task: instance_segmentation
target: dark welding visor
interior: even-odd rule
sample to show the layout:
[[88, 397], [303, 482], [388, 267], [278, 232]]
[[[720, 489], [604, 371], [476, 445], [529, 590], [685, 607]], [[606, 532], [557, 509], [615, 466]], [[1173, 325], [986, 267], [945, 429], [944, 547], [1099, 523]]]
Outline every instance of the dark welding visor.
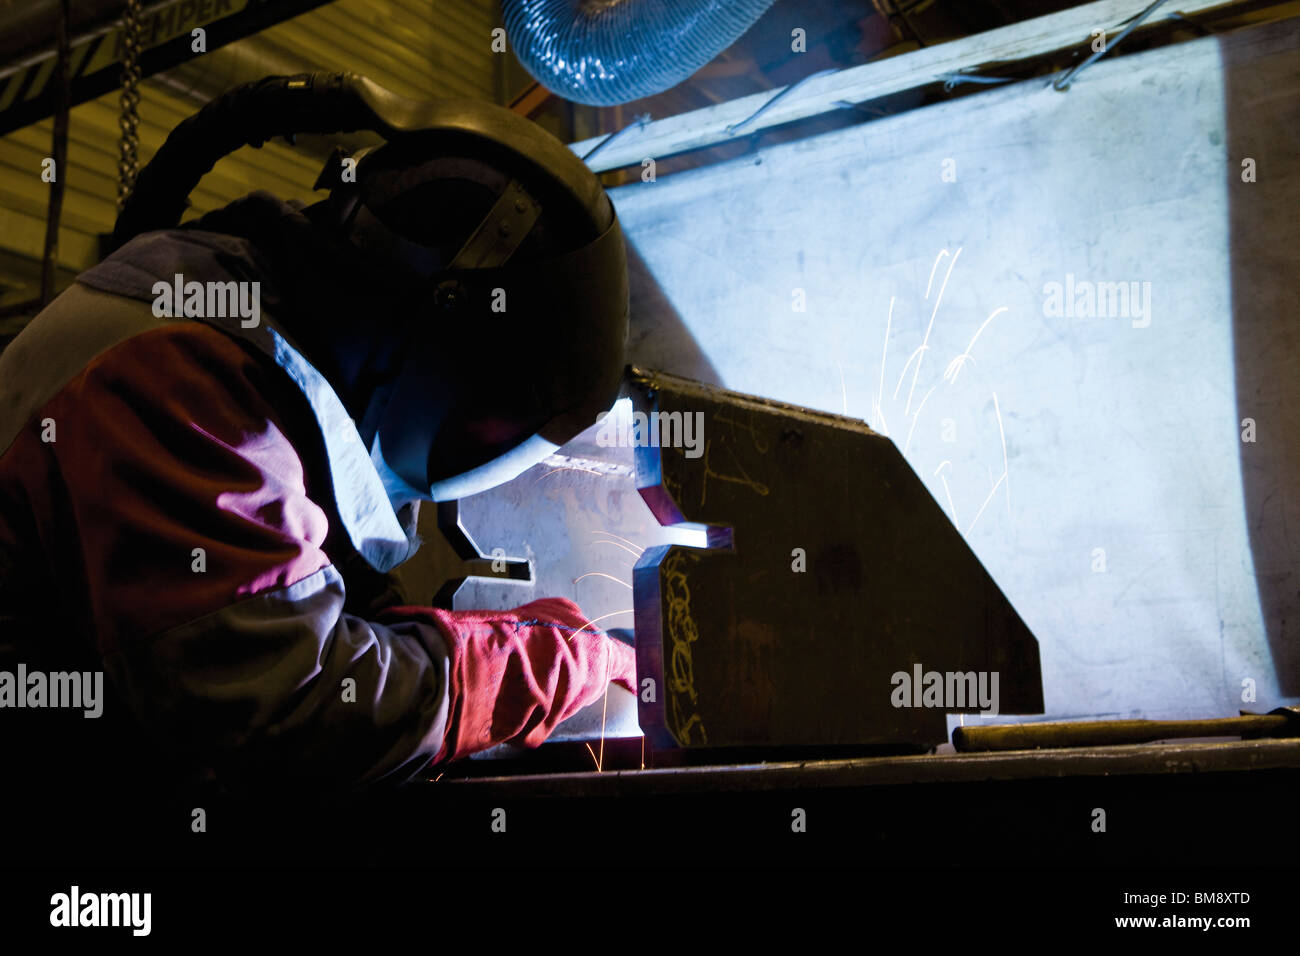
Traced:
[[[386, 464], [414, 491], [438, 501], [466, 497], [516, 477], [595, 422], [618, 397], [626, 340], [628, 290], [624, 241], [616, 217], [599, 237], [581, 248], [555, 258], [514, 267], [441, 272], [410, 308], [416, 320], [403, 363], [377, 430], [378, 451]], [[444, 302], [449, 281], [456, 285], [454, 305]]]

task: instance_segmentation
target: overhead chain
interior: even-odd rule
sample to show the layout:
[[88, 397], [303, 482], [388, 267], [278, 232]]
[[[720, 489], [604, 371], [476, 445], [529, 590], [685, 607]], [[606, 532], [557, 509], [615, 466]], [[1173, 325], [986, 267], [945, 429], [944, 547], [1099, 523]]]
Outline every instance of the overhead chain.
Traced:
[[142, 0], [126, 0], [126, 10], [122, 25], [124, 52], [119, 126], [121, 132], [117, 205], [120, 211], [133, 190], [138, 170], [138, 118], [139, 96], [138, 87], [141, 76], [139, 60], [142, 49], [141, 34]]

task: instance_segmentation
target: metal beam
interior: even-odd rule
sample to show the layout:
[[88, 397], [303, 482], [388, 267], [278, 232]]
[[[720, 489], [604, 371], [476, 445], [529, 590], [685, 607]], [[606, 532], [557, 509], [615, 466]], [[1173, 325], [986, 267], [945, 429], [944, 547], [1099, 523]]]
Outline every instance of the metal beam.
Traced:
[[[638, 680], [653, 681], [658, 693], [639, 698], [640, 726], [655, 744], [672, 748], [938, 745], [946, 736], [946, 713], [1039, 713], [1043, 708], [1038, 642], [891, 440], [858, 421], [704, 385], [664, 374], [633, 369], [628, 385], [638, 416], [634, 438], [638, 491], [664, 527], [694, 526], [704, 532], [710, 547], [648, 547], [633, 570]], [[942, 674], [962, 674], [979, 683], [928, 708], [921, 706], [922, 673], [943, 682]]]
[[[248, 0], [172, 0], [147, 8], [142, 21], [142, 38], [145, 50], [141, 58], [141, 76], [148, 76], [201, 56], [193, 52], [191, 30], [201, 27], [206, 31], [204, 52], [209, 52], [299, 14], [327, 4], [330, 0], [283, 0], [274, 4]], [[34, 123], [54, 114], [56, 52], [52, 49], [9, 67], [0, 76], [0, 135]], [[118, 21], [76, 38], [71, 49], [71, 105], [75, 106], [109, 92], [120, 85], [122, 50], [122, 27]]]
[[[1090, 43], [1093, 30], [1106, 30], [1109, 36], [1151, 4], [1149, 0], [1100, 0], [1092, 3], [909, 53], [806, 79], [792, 95], [782, 96], [790, 87], [752, 95], [714, 106], [667, 118], [631, 130], [591, 158], [590, 167], [598, 172], [641, 163], [646, 157], [661, 158], [750, 136], [758, 131], [841, 108], [843, 103], [857, 104], [938, 82], [944, 75], [995, 63], [1013, 63]], [[1222, 0], [1187, 0], [1177, 6], [1170, 4], [1153, 11], [1142, 29], [1186, 15], [1236, 5]], [[588, 154], [608, 136], [599, 136], [571, 144], [570, 148], [580, 157]], [[755, 116], [770, 100], [774, 102], [759, 116]]]

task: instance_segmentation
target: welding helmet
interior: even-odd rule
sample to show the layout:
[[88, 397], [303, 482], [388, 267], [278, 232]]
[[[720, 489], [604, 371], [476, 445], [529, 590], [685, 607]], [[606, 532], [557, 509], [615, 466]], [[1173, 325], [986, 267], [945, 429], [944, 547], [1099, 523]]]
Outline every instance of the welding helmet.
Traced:
[[625, 247], [616, 215], [598, 179], [569, 149], [539, 126], [501, 107], [469, 100], [412, 101], [397, 97], [356, 74], [321, 74], [270, 78], [232, 90], [177, 127], [140, 177], [118, 221], [114, 242], [178, 222], [187, 194], [221, 155], [277, 135], [372, 130], [384, 137], [384, 144], [351, 157], [335, 152], [316, 185], [330, 190], [328, 219], [383, 284], [383, 317], [357, 317], [378, 335], [390, 336], [395, 359], [357, 425], [390, 489], [439, 501], [459, 499], [512, 479], [594, 423], [618, 396], [628, 331], [628, 285]]
[[593, 174], [566, 148], [535, 125], [506, 110], [477, 103], [449, 104], [442, 126], [392, 141], [359, 157], [350, 181], [341, 180], [342, 163], [327, 164], [323, 179], [334, 178], [331, 202], [347, 239], [370, 256], [386, 259], [388, 284], [404, 291], [388, 300], [401, 312], [400, 324], [385, 323], [401, 337], [402, 363], [393, 378], [379, 386], [360, 431], [374, 435], [372, 456], [411, 491], [438, 501], [465, 497], [515, 477], [597, 420], [616, 398], [627, 334], [627, 279], [624, 243], [611, 205]]

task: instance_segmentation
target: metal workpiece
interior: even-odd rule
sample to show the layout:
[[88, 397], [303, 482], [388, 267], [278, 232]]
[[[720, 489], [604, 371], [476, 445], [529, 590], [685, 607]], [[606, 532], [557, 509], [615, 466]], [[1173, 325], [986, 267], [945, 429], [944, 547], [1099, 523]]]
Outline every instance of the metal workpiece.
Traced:
[[[397, 569], [409, 599], [455, 609], [510, 609], [547, 596], [573, 599], [596, 626], [610, 631], [633, 627], [632, 567], [644, 549], [682, 539], [681, 531], [661, 527], [636, 491], [632, 447], [599, 443], [600, 426], [594, 421], [591, 428], [546, 460], [506, 484], [456, 502], [423, 506], [418, 527], [424, 544], [414, 557]], [[640, 736], [633, 694], [611, 685], [608, 696], [559, 725], [551, 741], [589, 740], [599, 760], [599, 739]], [[510, 756], [518, 750], [503, 746], [489, 756]]]
[[[1042, 712], [1038, 643], [890, 440], [858, 421], [633, 368], [628, 375], [627, 400], [547, 461], [487, 493], [420, 511], [423, 549], [400, 570], [411, 597], [457, 608], [509, 609], [540, 597], [570, 597], [599, 628], [634, 628], [640, 696], [618, 689], [560, 726], [553, 741], [590, 740], [599, 763], [599, 740], [648, 734], [650, 749], [743, 748], [929, 747], [945, 741], [947, 713], [980, 712], [979, 689], [995, 692], [998, 713]], [[921, 678], [930, 673], [972, 676], [970, 700], [927, 700]], [[898, 673], [915, 683], [899, 707]]]
[[634, 570], [640, 725], [656, 745], [686, 748], [939, 744], [946, 738], [946, 712], [1038, 713], [1043, 709], [1039, 651], [1033, 635], [891, 441], [859, 421], [741, 394], [658, 373], [633, 368], [628, 387], [634, 404], [636, 477], [640, 494], [661, 524], [695, 529], [709, 547], [648, 547]]

